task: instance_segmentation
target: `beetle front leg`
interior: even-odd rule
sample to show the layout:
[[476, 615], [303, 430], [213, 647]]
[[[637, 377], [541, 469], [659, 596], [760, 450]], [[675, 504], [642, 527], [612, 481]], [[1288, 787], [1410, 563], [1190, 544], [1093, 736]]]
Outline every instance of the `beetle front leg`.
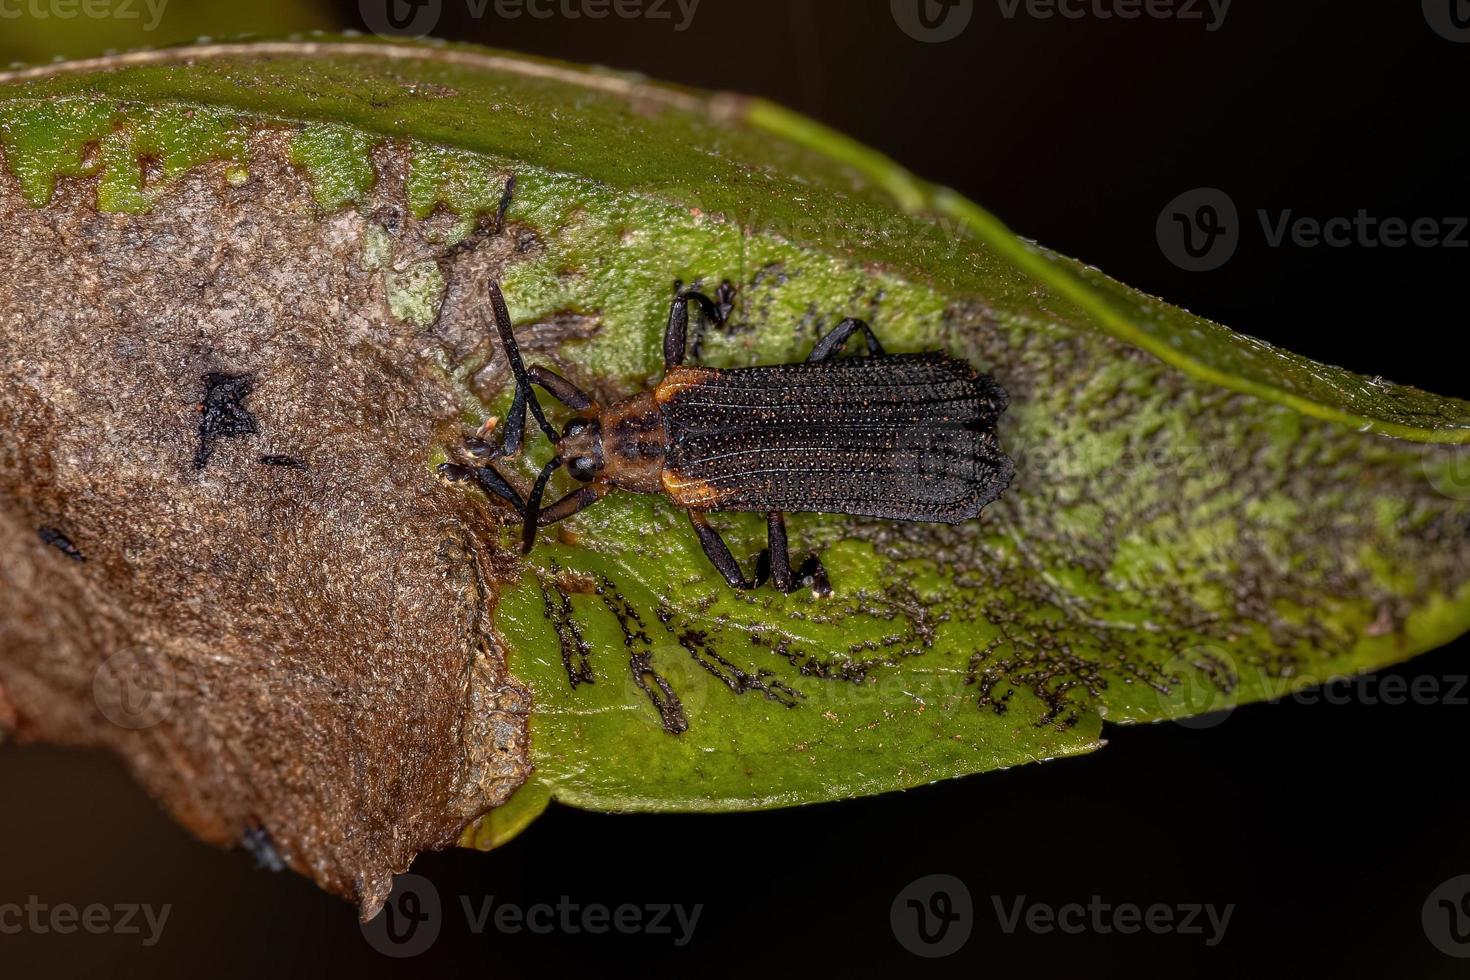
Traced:
[[664, 349], [665, 371], [683, 364], [687, 354], [688, 341], [689, 303], [697, 303], [704, 314], [718, 326], [723, 325], [733, 306], [734, 287], [728, 282], [722, 283], [717, 295], [718, 302], [696, 291], [684, 291], [682, 282], [675, 282], [675, 291], [665, 335]]
[[883, 356], [886, 352], [867, 322], [853, 318], [848, 318], [819, 340], [808, 357], [808, 362], [821, 362], [829, 359], [841, 351], [853, 334], [860, 330], [865, 338], [869, 356]]
[[769, 552], [762, 552], [757, 561], [756, 578], [746, 579], [728, 547], [719, 533], [709, 524], [706, 514], [700, 511], [690, 510], [688, 514], [705, 553], [711, 563], [722, 575], [732, 589], [753, 590], [762, 586], [767, 579], [769, 571]]
[[524, 435], [527, 410], [527, 394], [525, 390], [517, 386], [509, 412], [504, 423], [505, 433], [498, 446], [491, 446], [482, 439], [469, 440], [467, 446], [475, 455], [489, 459], [513, 459], [519, 455]]
[[505, 500], [513, 506], [518, 514], [524, 515], [526, 504], [517, 491], [495, 470], [491, 466], [469, 467], [451, 463], [441, 464], [438, 470], [440, 475], [451, 482], [473, 482], [488, 496], [494, 496]]
[[817, 555], [811, 554], [794, 575], [790, 563], [787, 535], [784, 516], [781, 512], [771, 512], [767, 514], [768, 524], [768, 548], [770, 577], [775, 587], [785, 594], [790, 594], [804, 587], [811, 586], [814, 596], [825, 597], [831, 595], [832, 589], [823, 565]]
[[[528, 397], [525, 391], [518, 386], [504, 424], [505, 432], [499, 447], [483, 448], [489, 445], [482, 440], [472, 440], [471, 449], [484, 458], [494, 459], [513, 458], [519, 455], [523, 439], [527, 413]], [[526, 370], [530, 381], [575, 411], [586, 411], [594, 407], [592, 399], [578, 387], [556, 373], [537, 365]]]
[[612, 490], [608, 484], [590, 484], [570, 493], [555, 503], [541, 511], [538, 520], [538, 527], [545, 527], [571, 517], [603, 499]]

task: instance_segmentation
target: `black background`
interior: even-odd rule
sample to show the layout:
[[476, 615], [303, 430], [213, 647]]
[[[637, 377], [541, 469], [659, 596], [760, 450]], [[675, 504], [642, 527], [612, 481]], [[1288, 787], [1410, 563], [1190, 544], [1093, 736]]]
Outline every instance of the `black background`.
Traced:
[[[1257, 976], [1462, 976], [1470, 966], [1432, 947], [1419, 921], [1425, 897], [1445, 879], [1470, 872], [1465, 704], [1386, 705], [1352, 702], [1247, 706], [1208, 730], [1169, 725], [1109, 730], [1110, 746], [1093, 756], [976, 777], [876, 799], [754, 815], [626, 817], [554, 809], [502, 852], [425, 855], [414, 870], [435, 882], [449, 913], [438, 942], [411, 966], [461, 976], [676, 971], [713, 975], [935, 971], [956, 975]], [[1460, 348], [1467, 249], [1268, 248], [1254, 212], [1439, 219], [1470, 214], [1463, 178], [1470, 153], [1464, 106], [1470, 51], [1429, 29], [1418, 4], [1236, 1], [1217, 31], [1199, 21], [1005, 18], [996, 0], [977, 0], [973, 22], [957, 40], [926, 45], [903, 34], [884, 0], [773, 3], [702, 0], [690, 30], [676, 34], [670, 21], [472, 20], [461, 0], [446, 0], [438, 35], [769, 96], [830, 123], [989, 207], [1019, 233], [1094, 264], [1131, 284], [1244, 331], [1327, 361], [1449, 394], [1470, 396]], [[364, 943], [350, 908], [294, 876], [256, 871], [248, 857], [195, 844], [136, 789], [115, 762], [92, 754], [0, 748], [0, 901], [172, 903], [172, 917], [157, 948], [121, 936], [0, 936], [5, 972], [252, 976], [400, 970]], [[693, 942], [680, 950], [666, 937], [469, 933], [458, 896], [518, 903], [702, 903]], [[1003, 933], [990, 896], [1046, 902], [1234, 903], [1224, 943], [1209, 949], [1200, 936]], [[1179, 193], [1206, 185], [1226, 190], [1245, 218], [1241, 249], [1222, 270], [1186, 273], [1167, 261], [1154, 237], [1159, 211]], [[920, 960], [901, 948], [889, 926], [889, 904], [909, 881], [938, 872], [962, 878], [975, 898], [976, 924], [966, 947], [946, 960]], [[1468, 672], [1463, 642], [1387, 673], [1438, 678], [1445, 691]], [[343, 25], [360, 25], [357, 3], [342, 4]]]

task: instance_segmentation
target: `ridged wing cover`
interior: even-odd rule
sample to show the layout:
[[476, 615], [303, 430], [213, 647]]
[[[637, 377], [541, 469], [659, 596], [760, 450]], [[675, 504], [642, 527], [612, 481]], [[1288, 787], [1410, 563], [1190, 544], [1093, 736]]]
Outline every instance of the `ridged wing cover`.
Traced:
[[856, 356], [821, 362], [722, 370], [684, 367], [671, 372], [657, 392], [669, 435], [663, 483], [667, 492], [683, 505], [706, 510], [840, 513], [895, 520], [958, 523], [974, 518], [1009, 485], [1014, 466], [997, 444], [994, 425], [1008, 403], [1003, 388], [968, 365], [939, 353], [870, 357]]

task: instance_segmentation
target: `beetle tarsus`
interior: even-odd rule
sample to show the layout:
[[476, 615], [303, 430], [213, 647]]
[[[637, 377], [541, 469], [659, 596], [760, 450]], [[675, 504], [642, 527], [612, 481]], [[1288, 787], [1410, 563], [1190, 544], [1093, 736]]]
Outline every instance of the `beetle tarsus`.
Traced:
[[728, 280], [723, 280], [715, 296], [715, 302], [718, 310], [717, 325], [723, 325], [728, 319], [734, 308], [734, 299], [736, 292], [734, 285]]
[[717, 293], [717, 299], [713, 300], [702, 293], [684, 289], [682, 282], [676, 280], [674, 295], [665, 334], [664, 352], [665, 370], [682, 365], [687, 355], [688, 345], [689, 305], [693, 303], [698, 305], [703, 313], [718, 326], [722, 326], [733, 309], [734, 286], [727, 281], [723, 282]]
[[794, 574], [790, 562], [786, 527], [783, 513], [770, 511], [767, 516], [768, 548], [762, 555], [768, 565], [770, 580], [777, 589], [786, 594], [791, 594], [809, 586], [817, 597], [829, 596], [832, 590], [824, 568], [817, 555], [811, 554]]
[[489, 466], [470, 467], [446, 462], [438, 468], [439, 475], [450, 482], [472, 482], [488, 496], [497, 497], [510, 503], [515, 509], [518, 515], [525, 515], [526, 504], [520, 495], [496, 470]]
[[818, 598], [826, 598], [832, 595], [833, 590], [822, 562], [816, 554], [811, 554], [796, 575], [796, 589], [810, 587], [814, 596]]
[[833, 330], [819, 340], [809, 355], [807, 361], [812, 363], [825, 361], [839, 354], [854, 333], [861, 331], [865, 339], [869, 356], [885, 356], [885, 350], [869, 325], [864, 321], [854, 318], [848, 318], [839, 323]]

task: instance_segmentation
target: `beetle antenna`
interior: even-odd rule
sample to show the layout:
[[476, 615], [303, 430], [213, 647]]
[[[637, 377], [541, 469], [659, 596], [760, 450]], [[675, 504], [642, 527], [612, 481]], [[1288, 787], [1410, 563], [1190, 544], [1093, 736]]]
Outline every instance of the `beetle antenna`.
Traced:
[[506, 303], [498, 282], [492, 280], [489, 285], [489, 292], [496, 321], [496, 326], [509, 362], [518, 389], [525, 397], [529, 408], [539, 427], [553, 444], [559, 439], [559, 435], [548, 422], [534, 392], [529, 376], [521, 359], [513, 331], [510, 317]]
[[563, 462], [559, 457], [553, 457], [540, 472], [534, 486], [525, 510], [522, 554], [528, 554], [533, 548], [538, 528], [544, 491], [553, 472], [561, 466]]

